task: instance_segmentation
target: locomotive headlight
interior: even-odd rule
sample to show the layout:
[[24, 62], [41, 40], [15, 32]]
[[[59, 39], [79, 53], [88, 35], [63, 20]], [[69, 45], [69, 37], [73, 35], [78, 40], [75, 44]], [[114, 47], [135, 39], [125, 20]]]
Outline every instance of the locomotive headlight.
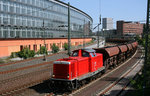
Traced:
[[68, 79], [69, 77], [69, 73], [67, 77]]
[[55, 77], [54, 73], [52, 76], [53, 77]]

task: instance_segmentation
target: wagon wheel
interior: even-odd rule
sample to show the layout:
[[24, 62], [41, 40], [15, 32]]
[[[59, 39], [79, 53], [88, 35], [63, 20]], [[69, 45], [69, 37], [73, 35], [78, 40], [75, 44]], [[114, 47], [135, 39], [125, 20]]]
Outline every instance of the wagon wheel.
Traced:
[[105, 70], [104, 68], [103, 72], [104, 74], [107, 70], [108, 68], [108, 64], [107, 60], [108, 60], [107, 58], [104, 62], [104, 64]]

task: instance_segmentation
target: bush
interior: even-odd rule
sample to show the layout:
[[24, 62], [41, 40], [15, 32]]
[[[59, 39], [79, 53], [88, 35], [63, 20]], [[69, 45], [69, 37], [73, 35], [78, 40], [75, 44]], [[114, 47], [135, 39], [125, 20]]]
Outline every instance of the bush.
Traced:
[[18, 57], [18, 53], [16, 52], [12, 52], [10, 56], [10, 58], [13, 58]]
[[57, 53], [59, 51], [59, 47], [55, 45], [57, 44], [54, 43], [51, 47], [52, 51], [52, 53]]
[[0, 64], [3, 63], [5, 63], [1, 58], [0, 60]]
[[41, 46], [40, 50], [36, 53], [38, 54], [48, 54], [47, 49], [45, 46]]
[[63, 46], [65, 50], [68, 50], [68, 44], [66, 43], [64, 43], [64, 46]]
[[35, 55], [35, 51], [34, 50], [30, 50], [29, 58], [30, 57], [34, 57]]
[[24, 47], [26, 48], [23, 48], [23, 50], [19, 52], [18, 51], [18, 55], [21, 59], [22, 58], [26, 59], [30, 57], [34, 57], [35, 53], [32, 49], [31, 51], [28, 47]]

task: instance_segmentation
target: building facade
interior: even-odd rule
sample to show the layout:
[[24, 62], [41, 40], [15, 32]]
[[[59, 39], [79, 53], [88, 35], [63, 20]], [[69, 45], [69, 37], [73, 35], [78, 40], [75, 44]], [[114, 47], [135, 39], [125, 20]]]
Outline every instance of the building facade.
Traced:
[[111, 18], [103, 18], [102, 21], [102, 28], [106, 30], [107, 29], [113, 29], [113, 19]]
[[[0, 0], [0, 38], [40, 38], [44, 37], [46, 38], [50, 38], [67, 37], [67, 27], [59, 27], [62, 26], [67, 26], [68, 24], [68, 5], [65, 3], [58, 0]], [[71, 30], [71, 36], [74, 37], [80, 37], [84, 35], [85, 34], [89, 35], [90, 33], [91, 26], [93, 22], [92, 18], [87, 14], [80, 10], [72, 6], [70, 8], [70, 12]], [[83, 27], [86, 25], [86, 32]]]
[[[41, 38], [35, 38], [37, 39], [33, 38], [10, 38], [8, 39], [0, 39], [0, 58], [2, 57], [6, 57], [11, 55], [12, 52], [16, 52], [21, 51], [24, 47], [28, 47], [30, 50], [34, 50], [35, 52], [40, 51], [38, 50], [42, 47], [40, 46], [45, 46], [49, 52], [50, 51], [52, 50], [51, 47], [54, 43], [61, 49], [63, 49], [64, 44], [68, 42], [67, 38], [48, 38], [45, 40], [44, 40]], [[72, 38], [71, 41], [71, 45], [74, 46], [83, 45], [83, 43], [87, 43], [91, 41], [93, 39], [91, 38]]]
[[142, 35], [143, 31], [143, 24], [141, 24], [138, 22], [130, 22], [132, 21], [128, 22], [122, 21], [117, 21], [117, 34], [121, 35], [130, 34]]
[[115, 37], [117, 37], [117, 34], [116, 29], [110, 29], [112, 30], [106, 29], [102, 29], [100, 33], [101, 36], [110, 38]]

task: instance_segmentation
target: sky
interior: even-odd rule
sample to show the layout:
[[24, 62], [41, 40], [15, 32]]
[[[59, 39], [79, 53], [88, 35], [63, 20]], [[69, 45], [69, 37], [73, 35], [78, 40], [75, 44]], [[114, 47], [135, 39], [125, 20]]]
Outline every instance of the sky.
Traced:
[[66, 3], [70, 2], [70, 6], [71, 5], [83, 11], [89, 15], [93, 18], [93, 27], [96, 26], [97, 23], [98, 25], [100, 13], [102, 18], [113, 18], [114, 25], [114, 29], [116, 29], [116, 21], [120, 20], [129, 21], [140, 21], [141, 23], [145, 23], [142, 21], [146, 20], [147, 1], [148, 0], [64, 0], [60, 0]]

